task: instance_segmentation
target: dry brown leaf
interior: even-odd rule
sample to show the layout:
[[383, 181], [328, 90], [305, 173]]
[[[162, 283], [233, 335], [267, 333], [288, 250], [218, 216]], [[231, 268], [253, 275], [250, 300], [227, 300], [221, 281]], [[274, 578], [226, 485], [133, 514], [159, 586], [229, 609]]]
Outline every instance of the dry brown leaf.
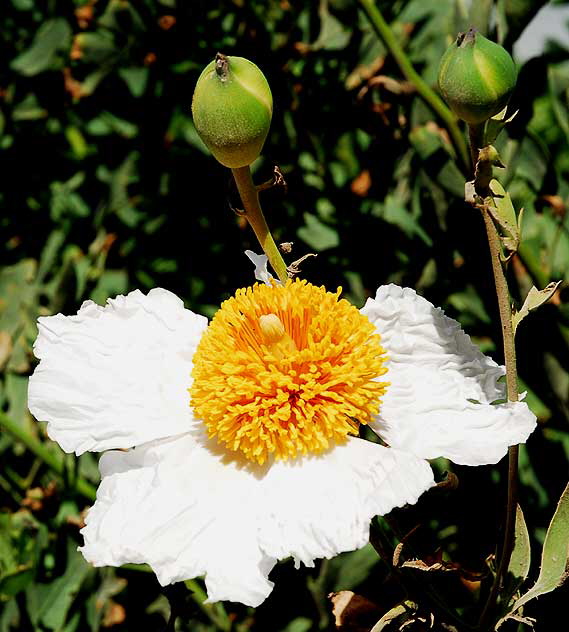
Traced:
[[366, 197], [372, 184], [372, 180], [370, 172], [368, 169], [364, 169], [352, 182], [351, 185], [351, 189], [352, 193], [361, 197]]
[[176, 18], [174, 16], [170, 15], [164, 15], [159, 18], [158, 23], [160, 28], [165, 31], [170, 29], [174, 26], [176, 22]]
[[12, 353], [13, 347], [11, 335], [6, 331], [0, 331], [0, 369], [3, 369], [10, 357]]
[[102, 622], [102, 627], [107, 628], [120, 624], [124, 622], [126, 618], [126, 613], [125, 609], [122, 605], [115, 602], [111, 600], [109, 600], [106, 605], [105, 612]]
[[377, 605], [364, 597], [356, 594], [351, 591], [346, 590], [341, 592], [330, 593], [328, 596], [332, 603], [332, 612], [335, 618], [335, 624], [337, 628], [343, 632], [368, 632], [382, 612]]

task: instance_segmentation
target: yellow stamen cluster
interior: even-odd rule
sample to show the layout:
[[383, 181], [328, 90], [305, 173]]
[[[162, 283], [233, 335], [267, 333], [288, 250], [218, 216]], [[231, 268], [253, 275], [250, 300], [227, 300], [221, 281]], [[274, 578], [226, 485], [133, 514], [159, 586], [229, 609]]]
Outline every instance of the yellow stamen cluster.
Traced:
[[340, 288], [335, 294], [297, 279], [282, 286], [259, 285], [238, 290], [235, 296], [224, 302], [202, 337], [193, 360], [193, 384], [190, 390], [193, 411], [205, 424], [209, 434], [232, 451], [240, 451], [250, 460], [261, 464], [271, 457], [286, 459], [306, 454], [322, 452], [335, 443], [345, 441], [347, 434], [357, 434], [358, 422], [366, 424], [377, 411], [387, 383], [375, 380], [385, 373], [385, 352], [380, 344], [380, 338], [371, 322], [346, 300], [339, 299]]

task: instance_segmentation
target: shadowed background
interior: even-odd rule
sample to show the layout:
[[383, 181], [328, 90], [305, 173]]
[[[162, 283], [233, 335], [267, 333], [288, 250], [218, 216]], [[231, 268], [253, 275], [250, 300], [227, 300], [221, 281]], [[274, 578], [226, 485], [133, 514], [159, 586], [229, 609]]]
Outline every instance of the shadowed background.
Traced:
[[[27, 379], [36, 364], [31, 350], [39, 314], [74, 313], [88, 297], [100, 303], [119, 293], [162, 286], [180, 295], [191, 310], [211, 316], [221, 301], [252, 280], [252, 266], [243, 253], [247, 247], [259, 252], [252, 233], [231, 210], [239, 204], [228, 172], [212, 158], [198, 138], [190, 116], [191, 96], [200, 71], [218, 52], [250, 58], [264, 71], [274, 95], [274, 118], [262, 157], [253, 168], [257, 182], [268, 180], [277, 164], [289, 185], [262, 193], [262, 204], [277, 241], [295, 242], [288, 263], [310, 252], [319, 254], [304, 264], [302, 275], [313, 283], [343, 288], [345, 296], [359, 306], [384, 282], [411, 286], [459, 321], [483, 349], [501, 363], [501, 334], [482, 219], [462, 202], [465, 176], [455, 162], [447, 130], [406, 79], [354, 0], [238, 0], [228, 1], [122, 0], [56, 1], [11, 0], [3, 2], [0, 47], [0, 229], [4, 246], [0, 276], [1, 456], [0, 481], [0, 632], [20, 630], [165, 630], [172, 605], [181, 611], [176, 630], [217, 631], [216, 608], [199, 608], [178, 588], [161, 590], [154, 576], [143, 569], [91, 569], [76, 551], [82, 518], [98, 479], [96, 454], [65, 458], [26, 411]], [[498, 174], [518, 209], [524, 206], [523, 246], [508, 270], [510, 287], [519, 300], [531, 286], [569, 278], [569, 223], [566, 206], [569, 188], [569, 62], [563, 36], [566, 11], [556, 15], [556, 43], [546, 43], [540, 55], [519, 43], [515, 50], [524, 61], [512, 105], [520, 113], [497, 143], [507, 168]], [[553, 301], [522, 323], [517, 337], [519, 374], [528, 402], [542, 423], [521, 452], [521, 499], [536, 554], [569, 470], [569, 309], [565, 282]], [[477, 596], [479, 574], [488, 570], [484, 559], [494, 551], [505, 485], [502, 468], [461, 468], [442, 461], [434, 464], [440, 475], [451, 468], [460, 480], [458, 490], [427, 495], [412, 511], [398, 513], [392, 541], [419, 523], [413, 546], [422, 557], [443, 555], [464, 570], [439, 580], [455, 606], [468, 613]], [[345, 588], [363, 594], [386, 611], [404, 595], [371, 546], [297, 572], [290, 561], [280, 564], [270, 577], [278, 581], [273, 595], [256, 612], [235, 604], [225, 605], [235, 631], [304, 632], [334, 628], [327, 593]], [[377, 3], [419, 74], [434, 87], [439, 59], [456, 34], [472, 25], [512, 49], [527, 25], [547, 33], [548, 22], [531, 22], [544, 2], [481, 2], [403, 0]], [[541, 618], [537, 630], [551, 629], [562, 600], [556, 592], [528, 606], [527, 613]]]

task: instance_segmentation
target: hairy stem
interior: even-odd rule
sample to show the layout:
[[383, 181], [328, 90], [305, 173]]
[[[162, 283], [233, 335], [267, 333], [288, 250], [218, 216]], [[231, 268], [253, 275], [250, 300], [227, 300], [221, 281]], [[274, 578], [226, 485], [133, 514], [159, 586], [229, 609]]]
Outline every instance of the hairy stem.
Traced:
[[468, 125], [470, 154], [472, 165], [472, 171], [474, 172], [478, 161], [479, 151], [484, 145], [484, 134], [485, 122], [480, 124]]
[[260, 205], [258, 192], [253, 182], [249, 165], [244, 167], [232, 169], [233, 176], [244, 207], [243, 215], [247, 220], [251, 226], [264, 252], [267, 256], [270, 264], [281, 282], [285, 283], [288, 278], [287, 267], [274, 241], [269, 229]]
[[380, 11], [375, 4], [374, 0], [359, 0], [360, 4], [376, 33], [388, 49], [396, 61], [403, 75], [413, 84], [421, 97], [441, 119], [445, 123], [461, 161], [464, 169], [468, 169], [469, 160], [467, 147], [462, 133], [455, 117], [436, 93], [420, 76], [413, 67], [408, 57], [400, 45]]
[[[47, 449], [45, 445], [37, 439], [29, 434], [17, 423], [4, 413], [0, 411], [0, 426], [12, 435], [17, 440], [24, 444], [27, 449], [39, 458], [51, 469], [60, 476], [65, 478], [69, 477], [63, 455], [58, 455]], [[96, 497], [96, 488], [78, 475], [72, 477], [70, 482], [73, 488], [81, 495], [90, 501], [94, 501]]]
[[[489, 244], [503, 336], [503, 343], [506, 373], [507, 396], [509, 401], [518, 402], [517, 372], [515, 346], [511, 315], [509, 292], [500, 257], [501, 251], [500, 239], [493, 221], [487, 209], [481, 208]], [[504, 536], [496, 576], [479, 622], [480, 629], [485, 630], [490, 619], [510, 561], [514, 543], [515, 518], [517, 499], [518, 471], [518, 464], [519, 446], [511, 446], [508, 450], [508, 485]]]

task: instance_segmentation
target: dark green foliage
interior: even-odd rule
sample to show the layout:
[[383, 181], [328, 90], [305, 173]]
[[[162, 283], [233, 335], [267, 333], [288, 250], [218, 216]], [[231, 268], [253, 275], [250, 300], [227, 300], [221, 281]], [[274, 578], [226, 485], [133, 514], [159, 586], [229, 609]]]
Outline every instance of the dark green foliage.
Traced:
[[[354, 0], [228, 0], [53, 1], [5, 0], [2, 9], [0, 69], [0, 234], [5, 245], [0, 276], [0, 398], [3, 413], [58, 458], [60, 477], [5, 431], [0, 438], [0, 632], [27, 631], [166, 630], [171, 604], [180, 615], [176, 629], [203, 632], [218, 629], [219, 608], [200, 610], [181, 595], [162, 591], [153, 574], [137, 568], [91, 569], [77, 551], [82, 512], [92, 500], [74, 484], [77, 476], [97, 484], [96, 456], [63, 457], [25, 408], [27, 379], [35, 364], [31, 348], [39, 314], [74, 313], [87, 297], [102, 303], [109, 297], [136, 288], [166, 287], [182, 297], [190, 309], [211, 316], [222, 300], [252, 280], [252, 268], [242, 251], [260, 249], [230, 207], [238, 205], [228, 172], [213, 159], [197, 135], [190, 115], [191, 95], [200, 72], [217, 52], [249, 58], [262, 68], [274, 95], [273, 123], [254, 176], [259, 183], [270, 178], [277, 163], [289, 185], [260, 194], [275, 240], [295, 242], [288, 263], [312, 251], [319, 255], [304, 262], [303, 277], [332, 289], [342, 284], [346, 296], [359, 306], [383, 282], [412, 286], [461, 322], [485, 351], [501, 362], [501, 334], [482, 219], [463, 203], [465, 175], [457, 168], [445, 128], [402, 76], [392, 56], [378, 40]], [[520, 113], [496, 142], [506, 168], [497, 174], [517, 209], [525, 207], [521, 250], [510, 266], [510, 284], [520, 307], [532, 283], [541, 289], [552, 279], [569, 279], [569, 65], [566, 51], [555, 49], [522, 65], [511, 107]], [[526, 319], [518, 329], [518, 362], [523, 391], [542, 424], [522, 449], [520, 500], [536, 556], [566, 480], [569, 460], [569, 309], [565, 280], [555, 300]], [[504, 469], [451, 467], [461, 482], [457, 491], [435, 490], [408, 512], [398, 512], [387, 548], [420, 523], [410, 542], [414, 556], [452, 561], [461, 571], [428, 577], [468, 621], [478, 609], [478, 578], [488, 574], [487, 557], [494, 552], [503, 513]], [[236, 632], [333, 630], [327, 593], [341, 589], [357, 590], [377, 604], [382, 614], [404, 599], [421, 595], [422, 571], [407, 569], [409, 595], [403, 594], [385, 565], [370, 547], [297, 572], [289, 560], [274, 570], [275, 592], [256, 612], [228, 603]], [[458, 0], [377, 2], [418, 72], [434, 87], [439, 59], [458, 31], [470, 26]], [[539, 3], [499, 1], [497, 19], [505, 46], [510, 48]], [[562, 598], [556, 592], [529, 603], [525, 614], [538, 617], [543, 630], [556, 629]], [[452, 465], [436, 462], [440, 475]], [[486, 24], [474, 24], [494, 39]]]

